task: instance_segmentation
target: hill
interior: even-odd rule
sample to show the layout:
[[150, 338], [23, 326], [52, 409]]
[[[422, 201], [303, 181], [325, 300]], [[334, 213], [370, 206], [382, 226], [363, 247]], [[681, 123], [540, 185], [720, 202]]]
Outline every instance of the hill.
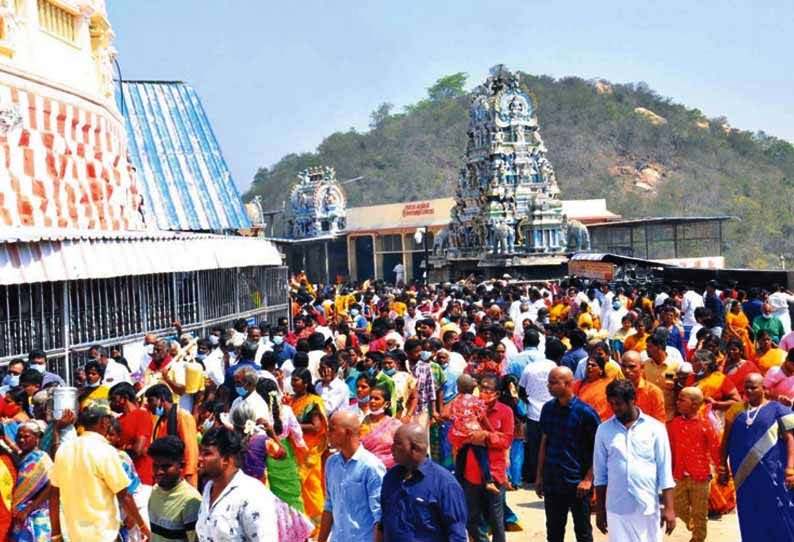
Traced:
[[[780, 254], [794, 258], [794, 145], [769, 135], [730, 128], [725, 118], [708, 119], [700, 112], [658, 95], [644, 83], [620, 84], [569, 77], [557, 79], [520, 73], [522, 87], [533, 97], [541, 129], [564, 199], [606, 197], [610, 209], [627, 217], [731, 214], [739, 218], [728, 227], [725, 251], [729, 266], [778, 267]], [[323, 164], [335, 167], [340, 180], [361, 176], [365, 179], [345, 186], [350, 206], [452, 196], [462, 162], [468, 119], [469, 94], [464, 91], [465, 73], [444, 76], [429, 90], [427, 98], [396, 113], [389, 103], [372, 112], [370, 129], [364, 133], [353, 131], [331, 133], [314, 152], [287, 155], [271, 167], [260, 167], [245, 198], [261, 195], [265, 209], [280, 209], [300, 169]]]

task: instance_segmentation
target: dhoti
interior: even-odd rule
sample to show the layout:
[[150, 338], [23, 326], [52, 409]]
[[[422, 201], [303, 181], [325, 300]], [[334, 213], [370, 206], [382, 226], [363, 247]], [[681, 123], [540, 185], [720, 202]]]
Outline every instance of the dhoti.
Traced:
[[618, 514], [607, 512], [608, 534], [609, 540], [615, 542], [662, 542], [663, 535], [663, 531], [660, 525], [661, 518], [658, 509], [655, 513], [647, 515], [638, 513], [632, 514]]

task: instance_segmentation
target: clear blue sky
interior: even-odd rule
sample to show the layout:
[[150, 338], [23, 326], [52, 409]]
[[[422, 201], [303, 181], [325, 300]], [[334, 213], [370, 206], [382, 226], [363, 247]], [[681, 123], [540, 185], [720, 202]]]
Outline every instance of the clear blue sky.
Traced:
[[483, 0], [362, 2], [340, 0], [288, 2], [252, 0], [108, 0], [108, 7], [124, 78], [182, 80], [194, 86], [201, 97], [238, 186], [247, 187], [258, 167], [271, 165], [286, 153], [312, 150], [332, 131], [367, 128], [370, 112], [385, 101], [400, 107], [418, 100], [440, 76], [460, 71], [469, 73], [469, 89], [479, 83], [493, 64], [503, 63], [512, 69], [558, 77], [570, 75], [621, 82], [645, 81], [659, 93], [713, 117], [725, 115], [736, 128], [760, 130], [794, 142], [794, 2], [788, 0], [628, 2], [551, 1], [487, 2]]

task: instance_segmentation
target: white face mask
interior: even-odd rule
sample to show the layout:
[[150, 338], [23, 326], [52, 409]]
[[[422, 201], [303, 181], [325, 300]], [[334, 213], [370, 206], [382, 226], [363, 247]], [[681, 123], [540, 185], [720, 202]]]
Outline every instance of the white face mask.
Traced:
[[385, 410], [384, 408], [380, 408], [382, 409], [374, 410], [370, 410], [370, 414], [378, 416], [376, 415], [379, 415], [384, 414]]
[[31, 364], [30, 367], [31, 368], [43, 374], [46, 370], [46, 364]]

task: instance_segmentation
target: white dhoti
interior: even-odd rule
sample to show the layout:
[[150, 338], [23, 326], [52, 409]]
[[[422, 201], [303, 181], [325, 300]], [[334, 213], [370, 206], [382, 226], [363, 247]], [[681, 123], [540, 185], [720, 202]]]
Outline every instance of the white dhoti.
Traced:
[[607, 512], [608, 536], [609, 541], [614, 542], [662, 542], [663, 536], [663, 531], [660, 525], [661, 518], [658, 509], [655, 513], [647, 515], [638, 513], [632, 514], [618, 514]]

